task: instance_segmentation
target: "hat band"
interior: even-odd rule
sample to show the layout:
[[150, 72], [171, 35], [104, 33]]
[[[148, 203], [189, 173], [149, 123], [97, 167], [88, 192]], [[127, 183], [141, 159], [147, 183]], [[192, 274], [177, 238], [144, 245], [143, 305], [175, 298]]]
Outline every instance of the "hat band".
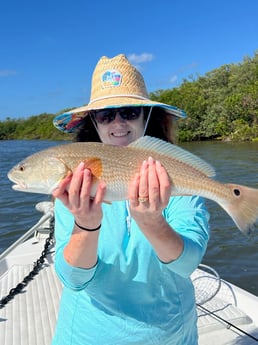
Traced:
[[135, 98], [143, 100], [150, 101], [148, 98], [142, 96], [129, 94], [119, 94], [121, 95], [117, 94], [119, 95], [113, 95], [105, 96], [97, 98], [96, 98], [90, 101], [88, 105], [89, 105], [98, 101], [101, 100], [113, 98], [118, 98], [122, 97]]

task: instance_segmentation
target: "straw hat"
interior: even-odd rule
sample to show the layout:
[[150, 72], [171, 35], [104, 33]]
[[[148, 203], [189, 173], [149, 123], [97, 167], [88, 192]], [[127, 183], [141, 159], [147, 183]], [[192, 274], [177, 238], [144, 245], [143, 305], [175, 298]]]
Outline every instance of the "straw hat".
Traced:
[[56, 117], [53, 122], [56, 128], [65, 132], [73, 132], [75, 128], [79, 126], [84, 118], [92, 110], [130, 106], [149, 106], [162, 108], [168, 113], [177, 117], [186, 117], [185, 113], [177, 107], [149, 100], [144, 80], [141, 74], [134, 66], [130, 64], [125, 55], [121, 54], [110, 59], [104, 56], [99, 60], [93, 73], [91, 93], [90, 101], [88, 105], [77, 108]]

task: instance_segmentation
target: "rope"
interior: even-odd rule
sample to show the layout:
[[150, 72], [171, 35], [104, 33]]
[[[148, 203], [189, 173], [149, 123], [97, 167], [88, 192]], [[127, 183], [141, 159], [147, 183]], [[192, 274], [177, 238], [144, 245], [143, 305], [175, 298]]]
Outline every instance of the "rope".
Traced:
[[49, 248], [53, 242], [54, 230], [54, 220], [53, 216], [50, 222], [50, 231], [49, 236], [46, 240], [44, 246], [44, 248], [40, 256], [36, 261], [33, 268], [29, 273], [29, 274], [24, 277], [24, 279], [13, 288], [9, 291], [8, 295], [7, 295], [0, 300], [0, 309], [4, 308], [8, 302], [9, 302], [17, 295], [23, 291], [23, 290], [28, 284], [39, 272], [42, 269], [45, 262], [47, 256], [49, 252]]

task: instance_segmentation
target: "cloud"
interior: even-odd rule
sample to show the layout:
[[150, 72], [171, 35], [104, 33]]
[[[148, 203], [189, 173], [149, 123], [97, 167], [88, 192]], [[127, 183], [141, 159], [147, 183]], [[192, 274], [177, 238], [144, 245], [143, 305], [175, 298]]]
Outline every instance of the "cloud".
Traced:
[[174, 83], [178, 80], [178, 76], [177, 75], [173, 75], [169, 80], [169, 81], [172, 85]]
[[18, 73], [14, 70], [4, 69], [1, 70], [0, 68], [0, 77], [12, 76], [17, 74]]
[[143, 53], [138, 55], [133, 53], [128, 55], [128, 60], [133, 64], [138, 64], [136, 65], [147, 62], [152, 61], [154, 57], [153, 54], [149, 53]]

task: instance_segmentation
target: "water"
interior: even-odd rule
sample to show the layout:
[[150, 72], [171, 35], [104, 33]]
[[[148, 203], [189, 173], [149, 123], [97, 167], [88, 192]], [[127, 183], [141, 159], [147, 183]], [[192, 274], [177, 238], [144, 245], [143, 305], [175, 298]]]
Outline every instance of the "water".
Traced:
[[42, 149], [55, 145], [60, 144], [60, 142], [31, 140], [33, 141], [18, 140], [16, 141], [0, 141], [0, 182], [1, 180], [0, 195], [0, 253], [18, 238], [27, 230], [34, 225], [42, 214], [35, 210], [35, 206], [38, 201], [50, 201], [52, 197], [45, 195], [17, 192], [12, 189], [12, 183], [7, 177], [7, 172], [17, 163], [27, 156]]
[[[240, 233], [229, 216], [214, 202], [207, 200], [207, 206], [211, 215], [211, 237], [203, 263], [210, 265], [217, 270], [221, 277], [253, 293], [258, 296], [258, 227], [253, 235], [249, 239]], [[51, 200], [51, 196], [13, 191], [10, 183], [6, 175], [11, 167], [25, 157], [35, 152], [48, 147], [60, 144], [60, 142], [48, 141], [0, 141], [0, 175], [1, 179], [0, 196], [0, 253], [32, 226], [40, 218], [41, 214], [35, 210], [35, 204], [40, 201]], [[217, 172], [217, 179], [221, 181], [243, 184], [258, 188], [258, 143], [232, 143], [210, 142], [198, 142], [196, 143], [184, 143], [183, 147], [203, 158], [214, 166]]]

